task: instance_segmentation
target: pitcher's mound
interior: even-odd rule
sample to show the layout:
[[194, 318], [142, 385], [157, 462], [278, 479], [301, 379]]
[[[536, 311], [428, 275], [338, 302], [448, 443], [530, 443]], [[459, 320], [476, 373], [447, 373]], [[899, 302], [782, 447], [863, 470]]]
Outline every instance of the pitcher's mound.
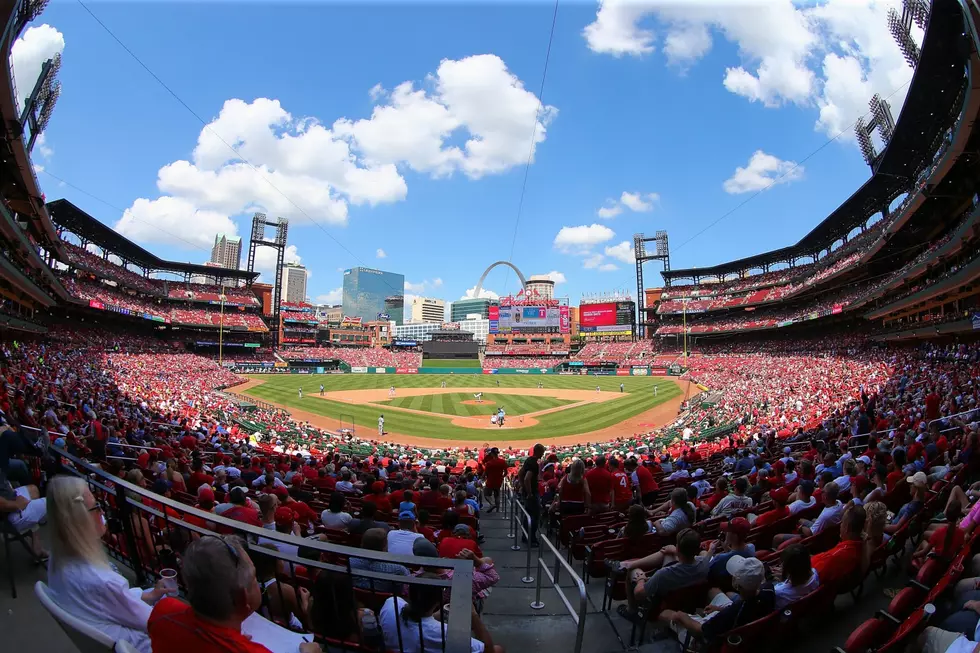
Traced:
[[483, 402], [473, 399], [471, 400], [465, 400], [459, 403], [466, 405], [492, 406], [493, 406], [497, 403], [489, 400], [481, 401]]

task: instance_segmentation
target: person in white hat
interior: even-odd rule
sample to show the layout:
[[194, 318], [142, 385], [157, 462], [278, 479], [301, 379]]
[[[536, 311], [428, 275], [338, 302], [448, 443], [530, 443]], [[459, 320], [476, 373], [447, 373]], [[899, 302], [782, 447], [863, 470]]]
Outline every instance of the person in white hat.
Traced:
[[763, 563], [755, 558], [734, 555], [726, 562], [726, 571], [732, 576], [732, 585], [735, 592], [728, 594], [716, 589], [710, 591], [711, 601], [705, 608], [705, 617], [687, 614], [679, 611], [665, 610], [658, 617], [667, 622], [677, 634], [681, 645], [685, 644], [689, 635], [699, 636], [709, 643], [715, 638], [733, 629], [761, 618], [773, 612], [775, 608], [775, 592], [771, 583], [766, 582], [765, 569]]
[[901, 507], [889, 524], [884, 527], [884, 532], [891, 535], [898, 531], [904, 524], [918, 513], [923, 507], [928, 487], [928, 478], [924, 471], [918, 471], [905, 479], [911, 486], [911, 500]]

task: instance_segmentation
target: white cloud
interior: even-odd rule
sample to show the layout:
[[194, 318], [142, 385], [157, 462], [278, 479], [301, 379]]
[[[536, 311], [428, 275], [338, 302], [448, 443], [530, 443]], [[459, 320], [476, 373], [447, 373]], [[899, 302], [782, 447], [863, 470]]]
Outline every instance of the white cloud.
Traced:
[[[844, 140], [854, 140], [849, 128], [852, 122], [868, 111], [867, 102], [873, 94], [894, 95], [889, 101], [896, 117], [906, 94], [904, 86], [912, 73], [887, 27], [887, 11], [893, 7], [903, 11], [899, 0], [825, 0], [819, 3], [805, 3], [792, 0], [750, 0], [743, 2], [724, 0], [601, 0], [595, 21], [583, 30], [588, 46], [595, 52], [618, 56], [642, 56], [654, 52], [661, 34], [667, 63], [685, 68], [701, 59], [711, 50], [713, 35], [718, 33], [737, 47], [738, 60], [724, 69], [723, 85], [731, 92], [770, 108], [789, 104], [819, 111], [814, 128], [833, 137], [844, 131]], [[913, 26], [913, 37], [921, 41], [921, 30]]]
[[[321, 304], [329, 304], [333, 305], [340, 304], [342, 301], [343, 287], [338, 287], [325, 294], [321, 294], [316, 297], [315, 302]], [[262, 249], [269, 249], [267, 248], [259, 248]]]
[[604, 248], [605, 255], [620, 261], [626, 264], [631, 264], [635, 263], [633, 244], [629, 241], [624, 241], [614, 246], [608, 246]]
[[387, 90], [379, 83], [373, 86], [369, 91], [369, 96], [372, 102], [376, 102], [381, 99], [387, 95]]
[[[499, 294], [491, 290], [485, 288], [481, 288], [479, 298], [495, 299], [499, 299]], [[460, 299], [470, 299], [477, 298], [475, 295], [476, 285], [468, 289]]]
[[637, 193], [623, 192], [619, 201], [626, 207], [635, 212], [648, 212], [652, 210], [655, 202], [659, 201], [659, 195], [652, 193], [645, 194]]
[[383, 259], [387, 257], [386, 253], [383, 249], [379, 248], [376, 251], [376, 258], [381, 259]]
[[437, 288], [441, 287], [443, 285], [443, 281], [441, 278], [437, 277], [432, 280], [432, 287]]
[[605, 219], [610, 219], [620, 215], [623, 211], [627, 209], [634, 212], [647, 212], [652, 211], [655, 205], [659, 200], [659, 195], [656, 193], [645, 193], [624, 191], [618, 200], [608, 200], [604, 206], [597, 210], [598, 217]]
[[604, 272], [615, 271], [619, 268], [614, 264], [610, 263], [606, 263], [599, 266], [598, 269], [600, 272]]
[[757, 150], [751, 157], [746, 167], [737, 167], [733, 175], [723, 183], [724, 190], [730, 194], [738, 194], [762, 190], [776, 184], [793, 182], [802, 178], [805, 169], [795, 162], [782, 160], [761, 150]]
[[424, 291], [427, 285], [425, 281], [418, 283], [414, 283], [409, 281], [405, 281], [404, 288], [406, 292], [413, 292], [418, 293]]
[[36, 140], [35, 145], [36, 151], [42, 159], [49, 159], [54, 153], [53, 149], [47, 145], [46, 134], [42, 132]]
[[[445, 177], [457, 170], [472, 178], [505, 171], [526, 162], [528, 154], [528, 126], [535, 124], [534, 147], [545, 139], [547, 126], [558, 112], [554, 106], [544, 106], [507, 67], [503, 60], [491, 53], [455, 60], [443, 59], [434, 75], [429, 76], [431, 91], [419, 88], [412, 82], [402, 82], [391, 91], [388, 104], [375, 106], [371, 118], [354, 121], [342, 119], [333, 124], [335, 131], [348, 139], [367, 159], [384, 163], [403, 163], [417, 171]], [[461, 146], [445, 144], [451, 138], [457, 140], [462, 136], [467, 138]]]
[[[166, 200], [186, 203], [190, 210], [232, 216], [258, 211], [289, 218], [297, 227], [312, 220], [329, 225], [345, 225], [351, 205], [375, 205], [405, 200], [408, 185], [398, 168], [406, 167], [438, 177], [458, 170], [471, 178], [504, 172], [527, 161], [529, 129], [536, 117], [535, 145], [545, 140], [546, 127], [558, 111], [553, 107], [544, 107], [496, 55], [478, 55], [459, 60], [444, 60], [419, 88], [409, 80], [388, 93], [379, 84], [368, 92], [374, 101], [384, 100], [387, 104], [375, 106], [370, 118], [357, 120], [341, 117], [328, 127], [315, 118], [292, 116], [276, 99], [227, 100], [216, 117], [200, 132], [190, 160], [177, 160], [159, 169], [157, 185], [163, 196], [157, 200], [137, 199], [131, 207]], [[144, 233], [144, 241], [153, 240], [151, 228]], [[449, 139], [461, 145], [447, 145]]]
[[140, 243], [163, 243], [183, 248], [187, 248], [191, 244], [209, 249], [213, 243], [214, 233], [237, 234], [237, 225], [224, 213], [196, 208], [194, 204], [186, 200], [165, 196], [155, 200], [137, 199], [114, 226], [115, 230], [124, 236]]
[[604, 206], [597, 210], [598, 217], [605, 219], [610, 219], [615, 217], [622, 213], [623, 207], [617, 203], [610, 206]]
[[566, 279], [565, 275], [561, 272], [554, 270], [542, 276], [550, 278], [556, 285], [566, 283]]
[[570, 227], [565, 225], [560, 229], [553, 242], [554, 247], [566, 253], [586, 253], [594, 246], [610, 240], [615, 236], [614, 232], [607, 226], [597, 224]]
[[18, 111], [22, 110], [27, 97], [31, 94], [41, 72], [42, 65], [48, 60], [63, 52], [65, 46], [64, 35], [52, 26], [45, 24], [30, 27], [23, 32], [22, 36], [15, 41], [11, 48], [10, 61], [17, 92], [17, 105]]
[[600, 267], [605, 259], [602, 254], [592, 254], [587, 256], [583, 262], [583, 267], [586, 269], [595, 269]]

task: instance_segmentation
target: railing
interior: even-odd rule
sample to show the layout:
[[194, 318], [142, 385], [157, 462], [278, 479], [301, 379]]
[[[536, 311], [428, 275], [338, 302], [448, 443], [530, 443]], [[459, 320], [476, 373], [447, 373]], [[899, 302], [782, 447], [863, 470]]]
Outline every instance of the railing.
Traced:
[[[330, 637], [330, 629], [351, 615], [358, 624], [357, 604], [378, 609], [393, 596], [404, 596], [407, 586], [424, 585], [440, 587], [450, 595], [440, 612], [443, 629], [442, 652], [470, 650], [473, 580], [473, 565], [471, 560], [423, 558], [357, 548], [255, 527], [177, 502], [116, 477], [54, 446], [49, 446], [50, 452], [60, 457], [61, 473], [69, 473], [85, 479], [92, 493], [101, 504], [108, 526], [105, 542], [110, 555], [133, 570], [138, 585], [149, 586], [165, 568], [179, 569], [179, 557], [190, 541], [217, 533], [237, 535], [262, 576], [258, 582], [276, 580], [275, 586], [282, 592], [279, 583], [311, 589], [316, 602], [317, 575], [329, 572], [333, 611], [322, 623], [314, 622], [310, 614], [294, 615], [317, 640], [330, 645], [332, 650], [374, 650], [369, 646], [382, 647], [381, 641], [364, 639], [359, 644], [344, 637]], [[399, 575], [351, 566], [351, 560], [397, 564], [409, 568], [452, 570], [452, 575], [422, 577]], [[416, 627], [396, 618], [397, 644], [402, 642], [402, 628]], [[269, 615], [276, 622], [287, 626], [289, 615]], [[404, 651], [404, 646], [388, 644], [386, 651]], [[341, 591], [352, 598], [346, 603], [337, 599]], [[181, 590], [185, 589], [178, 570], [178, 580]]]
[[951, 415], [945, 416], [931, 420], [929, 423], [929, 428], [934, 423], [940, 422], [951, 418], [958, 417], [975, 413], [980, 412], [980, 408], [975, 408], [968, 410], [964, 411]]
[[[573, 569], [546, 536], [542, 533], [533, 534], [529, 532], [531, 519], [508, 479], [504, 487], [505, 509], [510, 521], [509, 537], [515, 540], [511, 550], [518, 551], [522, 548], [517, 541], [518, 532], [525, 538], [527, 551], [526, 574], [521, 580], [528, 585], [536, 580], [531, 575], [531, 548], [532, 535], [536, 535], [538, 545], [537, 565], [538, 569], [535, 598], [530, 607], [535, 610], [544, 609], [545, 603], [541, 600], [542, 578], [546, 577], [576, 625], [576, 641], [572, 653], [581, 653], [583, 644], [588, 602], [585, 584], [582, 579]], [[559, 584], [561, 568], [565, 569], [575, 584], [579, 595], [579, 607], [577, 612]], [[553, 573], [541, 554], [544, 549], [549, 550], [555, 561]]]

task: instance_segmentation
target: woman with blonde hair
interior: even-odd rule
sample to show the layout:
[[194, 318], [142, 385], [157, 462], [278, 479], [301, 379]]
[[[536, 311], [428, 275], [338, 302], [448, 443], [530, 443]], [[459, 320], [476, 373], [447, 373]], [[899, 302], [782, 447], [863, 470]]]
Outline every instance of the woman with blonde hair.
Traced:
[[864, 543], [862, 551], [862, 570], [867, 570], [870, 566], [872, 555], [882, 544], [890, 539], [890, 535], [886, 534], [884, 530], [887, 520], [887, 507], [882, 501], [871, 501], [864, 505], [866, 520], [862, 535]]
[[57, 476], [50, 481], [47, 491], [47, 515], [51, 533], [51, 554], [48, 571], [48, 584], [54, 600], [61, 608], [116, 640], [124, 639], [142, 653], [151, 653], [150, 641], [146, 631], [152, 605], [167, 593], [161, 580], [154, 589], [144, 591], [139, 588], [130, 588], [127, 580], [112, 568], [102, 543], [106, 527], [103, 509], [92, 494], [84, 479], [68, 476]]

